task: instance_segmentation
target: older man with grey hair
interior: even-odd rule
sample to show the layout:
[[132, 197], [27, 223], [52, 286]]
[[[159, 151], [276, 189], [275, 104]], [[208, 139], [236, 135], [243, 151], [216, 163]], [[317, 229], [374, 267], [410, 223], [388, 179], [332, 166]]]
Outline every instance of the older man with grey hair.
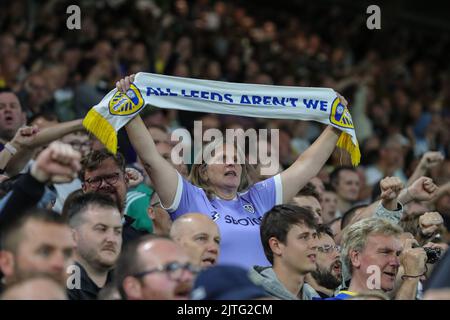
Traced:
[[342, 250], [341, 257], [345, 274], [352, 275], [348, 291], [341, 291], [334, 299], [347, 299], [358, 294], [375, 290], [386, 292], [392, 291], [396, 285], [396, 281], [400, 269], [402, 269], [401, 281], [398, 282], [398, 288], [395, 299], [415, 299], [418, 281], [425, 271], [426, 254], [422, 248], [413, 248], [408, 244], [403, 248], [399, 238], [402, 232], [401, 228], [384, 219], [376, 218], [368, 218], [351, 225], [344, 230], [342, 241]]

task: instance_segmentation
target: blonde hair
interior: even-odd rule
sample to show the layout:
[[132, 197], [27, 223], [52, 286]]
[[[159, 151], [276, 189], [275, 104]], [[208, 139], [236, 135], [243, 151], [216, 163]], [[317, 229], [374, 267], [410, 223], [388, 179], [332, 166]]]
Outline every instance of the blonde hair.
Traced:
[[[204, 177], [208, 164], [206, 160], [203, 156], [203, 152], [201, 151], [196, 155], [194, 165], [193, 163], [189, 177], [190, 182], [204, 190], [209, 199], [216, 195], [217, 195], [214, 189], [208, 182]], [[246, 190], [253, 184], [248, 173], [254, 170], [254, 168], [248, 164], [248, 161], [239, 145], [233, 145], [237, 151], [237, 155], [239, 160], [244, 160], [244, 164], [240, 164], [242, 168], [240, 183], [238, 187], [237, 192], [241, 192]], [[217, 139], [204, 146], [203, 150], [208, 151], [210, 155], [212, 150], [218, 150], [220, 147], [226, 145], [221, 141], [217, 141]]]
[[373, 235], [400, 236], [403, 231], [402, 228], [385, 219], [377, 218], [366, 218], [346, 227], [343, 231], [343, 234], [341, 242], [342, 247], [341, 256], [341, 260], [343, 267], [343, 274], [346, 281], [350, 275], [351, 277], [352, 265], [350, 255], [350, 251], [357, 251], [361, 252], [366, 247], [368, 236]]

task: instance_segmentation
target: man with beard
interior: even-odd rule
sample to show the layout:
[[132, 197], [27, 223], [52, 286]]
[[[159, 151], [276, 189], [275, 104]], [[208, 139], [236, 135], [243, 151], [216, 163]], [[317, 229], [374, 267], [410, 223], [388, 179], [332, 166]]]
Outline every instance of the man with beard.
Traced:
[[352, 275], [348, 291], [342, 291], [333, 299], [342, 300], [366, 292], [374, 290], [381, 290], [388, 293], [394, 289], [396, 277], [400, 266], [403, 266], [404, 273], [396, 294], [396, 299], [415, 299], [418, 281], [425, 272], [426, 254], [423, 248], [402, 248], [400, 237], [402, 229], [387, 220], [378, 218], [368, 218], [359, 221], [347, 227], [344, 231], [342, 241], [342, 260], [344, 271]]
[[80, 179], [82, 182], [82, 189], [84, 193], [91, 192], [105, 194], [113, 199], [122, 215], [123, 229], [122, 233], [123, 243], [145, 234], [145, 232], [135, 229], [132, 225], [135, 220], [129, 216], [124, 214], [124, 210], [129, 179], [125, 173], [125, 161], [122, 155], [118, 152], [116, 156], [105, 149], [101, 150], [95, 150], [82, 160], [82, 168], [80, 172]]
[[128, 300], [187, 300], [192, 289], [194, 276], [198, 273], [199, 269], [191, 264], [188, 256], [180, 246], [172, 240], [168, 238], [151, 235], [147, 235], [130, 241], [125, 247], [117, 263], [117, 267], [115, 273], [115, 279], [122, 298]]
[[335, 244], [332, 231], [327, 226], [319, 226], [317, 230], [318, 235], [316, 260], [317, 270], [306, 275], [305, 282], [315, 289], [318, 294], [323, 298], [333, 297], [335, 291], [341, 283], [342, 279], [340, 255], [340, 247]]
[[98, 193], [85, 193], [71, 199], [71, 204], [68, 208], [67, 212], [69, 219], [69, 224], [72, 229], [72, 233], [75, 243], [75, 261], [81, 276], [80, 281], [80, 287], [68, 287], [68, 295], [70, 300], [92, 300], [96, 299], [100, 289], [106, 285], [111, 279], [110, 272], [114, 267], [120, 253], [122, 240], [122, 230], [121, 215], [117, 208], [116, 203], [108, 196]]
[[186, 252], [190, 257], [193, 264], [200, 267], [208, 267], [216, 264], [218, 259], [220, 248], [220, 233], [217, 225], [209, 216], [199, 213], [190, 213], [177, 218], [173, 223], [170, 232], [170, 237], [184, 248]]

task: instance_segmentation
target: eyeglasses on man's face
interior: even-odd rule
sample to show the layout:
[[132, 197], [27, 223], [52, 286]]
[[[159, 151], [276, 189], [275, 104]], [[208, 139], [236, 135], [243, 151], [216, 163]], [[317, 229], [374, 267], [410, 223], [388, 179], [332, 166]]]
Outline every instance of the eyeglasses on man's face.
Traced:
[[335, 249], [339, 254], [341, 251], [341, 247], [336, 245], [324, 245], [322, 246], [318, 246], [316, 250], [322, 253], [329, 253], [334, 251]]
[[87, 179], [86, 180], [85, 182], [95, 189], [99, 188], [101, 185], [103, 180], [104, 182], [112, 186], [116, 184], [120, 176], [120, 173], [113, 173], [113, 174], [101, 176], [99, 176]]
[[140, 272], [132, 275], [133, 277], [137, 278], [141, 278], [147, 275], [155, 273], [166, 273], [171, 280], [176, 281], [180, 280], [186, 270], [193, 274], [197, 274], [201, 269], [195, 266], [190, 263], [183, 264], [178, 262], [171, 262], [150, 270]]
[[69, 143], [73, 148], [79, 150], [77, 149], [87, 148], [91, 148], [92, 146], [92, 141], [88, 140], [86, 141], [82, 141], [74, 140]]

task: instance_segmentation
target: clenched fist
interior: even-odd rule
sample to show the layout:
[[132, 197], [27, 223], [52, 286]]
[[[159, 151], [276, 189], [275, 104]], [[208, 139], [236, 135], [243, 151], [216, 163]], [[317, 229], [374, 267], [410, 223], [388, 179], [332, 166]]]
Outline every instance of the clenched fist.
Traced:
[[39, 155], [35, 163], [33, 163], [30, 173], [34, 178], [43, 183], [49, 182], [56, 183], [66, 183], [72, 181], [77, 175], [77, 173], [81, 168], [80, 162], [81, 154], [73, 149], [70, 145], [56, 141], [51, 144], [43, 151]]
[[386, 177], [380, 181], [380, 186], [381, 192], [380, 199], [381, 197], [383, 207], [389, 210], [397, 210], [397, 198], [399, 194], [403, 187], [402, 181], [397, 177]]
[[425, 266], [427, 258], [426, 253], [424, 249], [420, 247], [412, 248], [413, 241], [406, 241], [405, 247], [400, 256], [400, 263], [403, 268], [405, 275], [413, 276], [417, 276], [422, 275], [425, 271]]
[[419, 224], [422, 234], [426, 236], [430, 236], [434, 234], [443, 224], [443, 219], [441, 215], [437, 212], [427, 212], [425, 213], [419, 217]]

